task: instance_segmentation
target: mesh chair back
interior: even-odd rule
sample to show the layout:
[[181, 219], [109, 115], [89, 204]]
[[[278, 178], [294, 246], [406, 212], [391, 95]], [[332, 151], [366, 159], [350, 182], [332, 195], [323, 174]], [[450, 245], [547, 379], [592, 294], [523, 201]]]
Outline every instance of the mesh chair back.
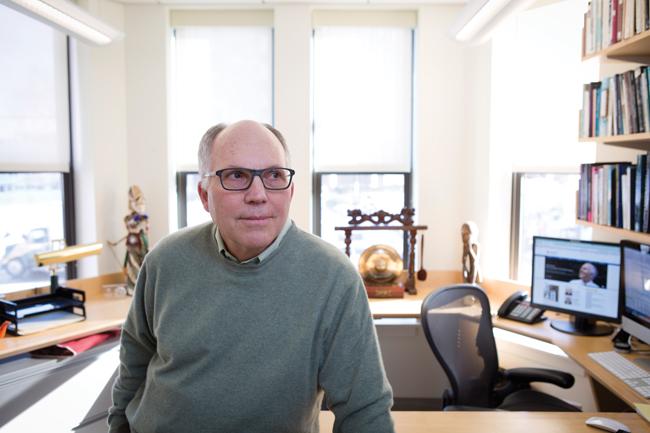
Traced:
[[491, 398], [498, 372], [498, 358], [493, 334], [489, 303], [486, 295], [480, 287], [472, 285], [457, 285], [441, 289], [428, 295], [422, 303], [421, 320], [426, 338], [434, 354], [446, 373], [453, 390], [452, 404], [491, 407]]

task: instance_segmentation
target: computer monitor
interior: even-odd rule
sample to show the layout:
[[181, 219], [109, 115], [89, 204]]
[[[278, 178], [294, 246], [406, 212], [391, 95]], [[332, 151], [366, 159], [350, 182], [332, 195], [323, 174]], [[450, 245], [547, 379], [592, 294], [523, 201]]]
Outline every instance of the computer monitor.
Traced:
[[622, 294], [619, 289], [620, 279], [620, 246], [616, 244], [599, 242], [564, 239], [535, 236], [533, 240], [533, 258], [531, 296], [531, 304], [541, 308], [571, 315], [571, 320], [553, 320], [550, 326], [559, 331], [580, 335], [609, 335], [612, 331], [612, 327], [606, 324], [596, 323], [596, 320], [619, 323], [621, 315], [620, 308]]
[[622, 330], [646, 343], [650, 343], [650, 245], [624, 240], [621, 244], [621, 289], [624, 295], [624, 299], [622, 311]]

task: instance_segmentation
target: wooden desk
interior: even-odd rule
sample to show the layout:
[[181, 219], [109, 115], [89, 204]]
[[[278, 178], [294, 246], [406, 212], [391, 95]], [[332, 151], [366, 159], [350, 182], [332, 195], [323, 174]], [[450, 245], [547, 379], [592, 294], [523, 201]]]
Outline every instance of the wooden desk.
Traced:
[[[132, 298], [127, 296], [116, 296], [103, 292], [102, 285], [124, 281], [121, 273], [115, 273], [94, 278], [70, 281], [65, 285], [86, 290], [87, 320], [63, 326], [31, 335], [18, 337], [8, 336], [0, 340], [0, 359], [20, 354], [69, 340], [120, 327], [128, 311]], [[548, 320], [535, 325], [528, 325], [504, 319], [500, 319], [495, 316], [492, 323], [497, 327], [554, 344], [560, 348], [592, 377], [595, 394], [599, 392], [597, 383], [601, 385], [631, 407], [636, 402], [649, 402], [587, 356], [591, 352], [612, 350], [612, 345], [609, 337], [580, 337], [559, 332], [551, 328]], [[371, 299], [369, 304], [374, 318], [419, 318], [422, 300], [434, 289], [461, 282], [460, 271], [435, 271], [430, 273], [426, 282], [418, 282], [418, 295], [407, 295], [402, 299]], [[527, 290], [527, 287], [513, 283], [487, 280], [482, 285], [488, 294], [493, 312], [514, 290]], [[546, 313], [551, 318], [555, 318], [556, 313]]]
[[[603, 416], [614, 419], [623, 423], [629, 427], [633, 433], [650, 433], [650, 425], [635, 413], [571, 413], [549, 412], [435, 412], [392, 412], [396, 433], [429, 433], [433, 432], [442, 433], [520, 433], [524, 430], [529, 433], [591, 433], [604, 432], [585, 425], [585, 420], [592, 416]], [[327, 433], [332, 432], [334, 417], [330, 411], [322, 411], [320, 415], [320, 433]]]
[[[493, 325], [499, 328], [550, 343], [557, 346], [586, 371], [591, 380], [591, 385], [601, 410], [623, 410], [632, 408], [634, 403], [650, 403], [648, 399], [644, 398], [588, 356], [589, 352], [613, 351], [611, 336], [595, 337], [577, 336], [561, 332], [551, 328], [550, 321], [555, 318], [567, 318], [567, 315], [551, 312], [544, 314], [550, 319], [533, 325], [496, 317], [495, 313], [502, 302], [516, 290], [529, 291], [529, 287], [512, 282], [506, 282], [494, 280], [487, 280], [480, 284], [488, 294], [493, 315]], [[460, 272], [448, 271], [433, 271], [427, 280], [418, 284], [418, 295], [405, 294], [404, 299], [370, 299], [370, 306], [374, 318], [419, 318], [423, 299], [430, 293], [443, 287], [462, 282]], [[621, 404], [608, 398], [607, 391], [621, 400]]]
[[87, 320], [70, 324], [29, 335], [16, 337], [8, 335], [0, 340], [0, 359], [28, 352], [37, 349], [73, 339], [120, 327], [124, 321], [132, 299], [130, 296], [119, 296], [104, 292], [101, 284], [107, 284], [123, 282], [124, 278], [120, 272], [87, 279], [72, 280], [64, 284], [67, 287], [82, 289], [86, 292], [86, 306]]

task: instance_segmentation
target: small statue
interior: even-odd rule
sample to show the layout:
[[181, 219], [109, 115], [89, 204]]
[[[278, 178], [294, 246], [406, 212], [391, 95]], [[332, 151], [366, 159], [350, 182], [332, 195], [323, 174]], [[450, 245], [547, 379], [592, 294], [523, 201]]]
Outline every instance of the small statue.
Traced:
[[467, 221], [461, 225], [461, 234], [463, 242], [462, 270], [463, 276], [463, 281], [466, 283], [475, 284], [482, 281], [479, 262], [478, 225], [472, 221]]
[[130, 187], [128, 192], [129, 200], [128, 206], [131, 212], [124, 217], [124, 223], [128, 234], [116, 242], [109, 242], [113, 247], [123, 240], [126, 240], [126, 251], [123, 268], [126, 278], [127, 288], [127, 294], [132, 295], [134, 290], [139, 271], [145, 256], [149, 250], [148, 241], [148, 233], [149, 227], [148, 220], [148, 216], [145, 212], [145, 201], [144, 196], [141, 190], [136, 184]]

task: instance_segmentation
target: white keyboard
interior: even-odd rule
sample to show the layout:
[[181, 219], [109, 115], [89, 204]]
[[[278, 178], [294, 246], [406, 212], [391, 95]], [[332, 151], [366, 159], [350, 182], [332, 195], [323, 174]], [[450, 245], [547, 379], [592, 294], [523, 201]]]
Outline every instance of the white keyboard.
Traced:
[[645, 398], [650, 398], [650, 373], [637, 365], [633, 362], [625, 358], [616, 352], [612, 351], [600, 352], [589, 353], [590, 357], [624, 382]]

